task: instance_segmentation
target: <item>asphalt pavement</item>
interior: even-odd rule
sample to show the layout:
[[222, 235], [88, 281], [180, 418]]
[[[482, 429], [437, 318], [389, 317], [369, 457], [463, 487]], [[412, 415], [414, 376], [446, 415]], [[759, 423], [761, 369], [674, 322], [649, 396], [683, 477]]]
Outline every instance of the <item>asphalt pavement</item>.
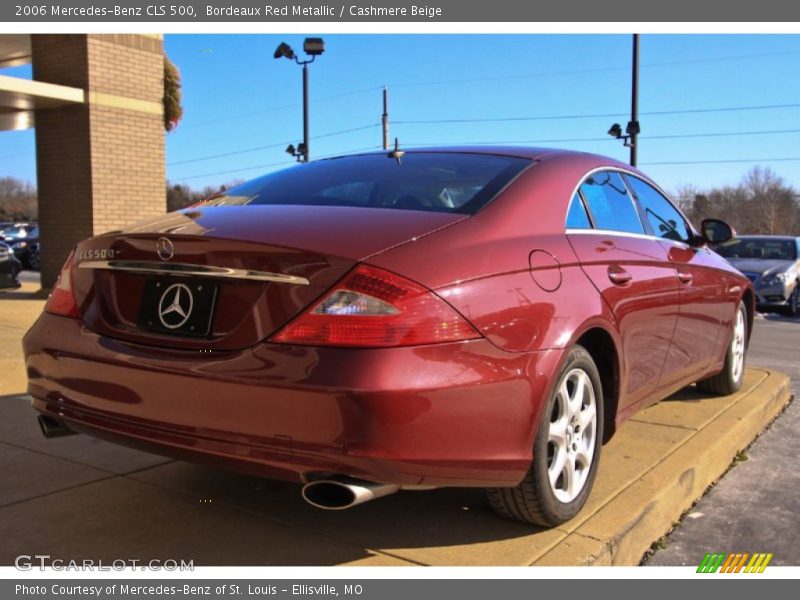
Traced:
[[706, 552], [755, 552], [774, 553], [771, 565], [800, 565], [800, 469], [797, 462], [800, 456], [800, 403], [796, 400], [800, 394], [800, 320], [771, 314], [757, 317], [748, 355], [748, 365], [780, 370], [790, 375], [794, 400], [783, 413], [752, 445], [735, 465], [688, 513], [679, 525], [658, 546], [664, 545], [646, 562], [650, 565], [698, 565]]

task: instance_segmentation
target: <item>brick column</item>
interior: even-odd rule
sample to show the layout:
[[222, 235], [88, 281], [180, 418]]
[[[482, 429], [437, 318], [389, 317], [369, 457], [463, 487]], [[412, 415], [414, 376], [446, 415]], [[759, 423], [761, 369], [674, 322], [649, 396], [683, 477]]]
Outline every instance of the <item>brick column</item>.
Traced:
[[85, 89], [86, 104], [36, 111], [36, 140], [39, 216], [41, 243], [42, 288], [52, 287], [58, 272], [72, 246], [81, 239], [125, 226], [146, 216], [166, 212], [165, 188], [164, 135], [161, 103], [163, 94], [163, 44], [159, 37], [126, 34], [52, 35], [32, 35], [33, 77], [37, 80]]

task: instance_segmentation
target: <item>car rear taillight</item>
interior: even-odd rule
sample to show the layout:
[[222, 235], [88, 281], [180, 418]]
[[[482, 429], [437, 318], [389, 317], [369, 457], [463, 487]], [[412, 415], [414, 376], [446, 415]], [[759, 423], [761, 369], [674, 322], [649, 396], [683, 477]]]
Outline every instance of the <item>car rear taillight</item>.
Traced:
[[271, 339], [276, 342], [307, 345], [365, 347], [386, 347], [419, 345], [480, 338], [479, 333], [454, 309], [434, 293], [420, 285], [395, 274], [370, 266], [360, 265], [331, 290], [328, 295], [289, 323]]
[[79, 317], [78, 307], [72, 289], [72, 277], [71, 273], [74, 254], [74, 249], [70, 254], [60, 272], [57, 281], [50, 294], [44, 308], [45, 311], [54, 314], [75, 318]]

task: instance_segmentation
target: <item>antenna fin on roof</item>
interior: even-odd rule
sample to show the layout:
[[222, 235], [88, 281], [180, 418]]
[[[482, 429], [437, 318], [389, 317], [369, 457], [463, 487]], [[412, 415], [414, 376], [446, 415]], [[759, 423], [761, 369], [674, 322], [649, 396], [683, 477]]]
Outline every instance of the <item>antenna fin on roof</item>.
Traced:
[[398, 164], [401, 164], [401, 160], [405, 153], [406, 152], [399, 148], [399, 142], [397, 136], [395, 139], [395, 145], [393, 150], [387, 154], [387, 157], [392, 158], [396, 160]]

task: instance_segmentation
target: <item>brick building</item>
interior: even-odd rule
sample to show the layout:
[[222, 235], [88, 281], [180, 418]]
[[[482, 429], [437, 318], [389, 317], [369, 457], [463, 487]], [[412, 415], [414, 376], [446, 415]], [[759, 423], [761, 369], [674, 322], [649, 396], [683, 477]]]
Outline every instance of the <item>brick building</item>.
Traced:
[[0, 67], [32, 62], [33, 80], [29, 81], [0, 75], [0, 130], [35, 126], [41, 258], [42, 288], [50, 288], [71, 247], [80, 239], [119, 228], [149, 215], [162, 213], [166, 210], [163, 109], [163, 44], [161, 36], [125, 34], [37, 35], [0, 35]]

